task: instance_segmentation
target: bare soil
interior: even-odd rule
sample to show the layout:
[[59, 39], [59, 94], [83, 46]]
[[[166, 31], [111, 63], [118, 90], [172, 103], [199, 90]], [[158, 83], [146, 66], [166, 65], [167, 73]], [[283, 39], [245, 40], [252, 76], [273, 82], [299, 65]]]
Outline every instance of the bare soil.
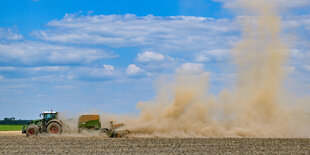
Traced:
[[32, 137], [27, 137], [19, 132], [0, 132], [0, 154], [64, 154], [62, 153], [71, 154], [217, 154], [221, 153], [228, 154], [310, 154], [310, 139], [279, 139], [267, 138], [269, 139], [261, 138], [116, 138], [114, 139], [97, 136], [69, 135], [53, 136], [43, 135]]

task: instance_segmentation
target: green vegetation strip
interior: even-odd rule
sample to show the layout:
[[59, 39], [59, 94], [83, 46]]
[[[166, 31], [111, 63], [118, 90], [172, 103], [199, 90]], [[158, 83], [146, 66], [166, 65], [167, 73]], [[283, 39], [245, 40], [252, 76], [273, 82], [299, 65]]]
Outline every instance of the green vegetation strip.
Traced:
[[23, 125], [0, 125], [0, 131], [18, 131], [22, 130]]

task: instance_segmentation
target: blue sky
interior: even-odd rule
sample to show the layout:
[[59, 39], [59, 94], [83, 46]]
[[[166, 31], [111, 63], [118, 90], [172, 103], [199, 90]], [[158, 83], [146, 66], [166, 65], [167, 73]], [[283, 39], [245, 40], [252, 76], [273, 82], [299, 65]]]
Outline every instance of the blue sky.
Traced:
[[[35, 119], [41, 111], [52, 109], [69, 113], [77, 113], [91, 111], [114, 113], [137, 113], [136, 104], [140, 101], [152, 100], [156, 95], [157, 81], [163, 77], [172, 78], [177, 68], [193, 72], [208, 71], [211, 76], [210, 92], [216, 94], [225, 88], [230, 88], [235, 79], [235, 70], [230, 50], [240, 38], [241, 31], [240, 18], [243, 14], [229, 8], [233, 0], [220, 0], [216, 1], [206, 0], [139, 0], [132, 1], [120, 0], [109, 1], [101, 0], [82, 1], [75, 0], [1, 0], [0, 6], [0, 119], [4, 117], [12, 117], [27, 119]], [[291, 78], [286, 81], [286, 86], [297, 92], [301, 96], [309, 93], [310, 87], [309, 75], [310, 71], [310, 46], [309, 42], [310, 26], [310, 13], [308, 9], [310, 5], [309, 0], [301, 0], [297, 2], [287, 0], [277, 1], [281, 11], [283, 34], [283, 40], [291, 50], [290, 59], [286, 66]]]

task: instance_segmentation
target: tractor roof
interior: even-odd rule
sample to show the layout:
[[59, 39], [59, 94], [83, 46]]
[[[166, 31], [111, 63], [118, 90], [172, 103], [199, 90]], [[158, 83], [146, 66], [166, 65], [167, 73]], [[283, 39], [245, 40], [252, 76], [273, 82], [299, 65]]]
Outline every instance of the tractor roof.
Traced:
[[50, 111], [45, 111], [42, 113], [56, 113], [58, 112]]

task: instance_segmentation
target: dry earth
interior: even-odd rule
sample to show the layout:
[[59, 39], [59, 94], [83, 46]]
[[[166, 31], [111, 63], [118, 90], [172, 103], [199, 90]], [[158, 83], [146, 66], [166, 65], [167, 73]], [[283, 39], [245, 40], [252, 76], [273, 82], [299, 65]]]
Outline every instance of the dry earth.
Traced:
[[310, 139], [278, 139], [246, 138], [176, 138], [123, 138], [117, 139], [105, 138], [97, 136], [70, 135], [52, 136], [43, 135], [29, 138], [19, 132], [0, 132], [0, 154], [58, 154], [62, 153], [69, 154], [216, 154], [220, 153], [229, 154], [310, 154]]

